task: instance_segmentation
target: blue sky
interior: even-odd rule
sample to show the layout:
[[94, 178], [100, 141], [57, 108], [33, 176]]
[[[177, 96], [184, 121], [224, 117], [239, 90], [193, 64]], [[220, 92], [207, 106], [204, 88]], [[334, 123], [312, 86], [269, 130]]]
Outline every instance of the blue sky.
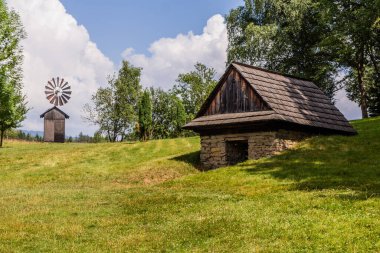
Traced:
[[186, 33], [191, 30], [196, 34], [200, 34], [208, 19], [215, 14], [227, 14], [229, 10], [243, 4], [244, 0], [152, 0], [148, 1], [124, 0], [61, 0], [67, 11], [69, 13], [75, 17], [79, 24], [84, 25], [89, 32], [92, 41], [94, 41], [104, 54], [110, 58], [115, 63], [121, 62], [121, 54], [125, 48], [130, 47], [135, 49], [137, 53], [149, 54], [148, 49], [151, 43], [163, 37], [174, 37], [180, 33]]

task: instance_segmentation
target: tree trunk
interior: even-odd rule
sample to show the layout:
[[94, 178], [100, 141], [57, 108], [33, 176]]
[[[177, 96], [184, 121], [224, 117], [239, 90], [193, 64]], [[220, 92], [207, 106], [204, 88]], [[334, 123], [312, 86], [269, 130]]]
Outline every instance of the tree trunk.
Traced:
[[365, 71], [364, 62], [364, 46], [363, 46], [360, 51], [357, 55], [357, 75], [358, 87], [360, 94], [360, 105], [362, 114], [362, 118], [368, 118], [368, 113], [367, 96], [363, 81]]
[[3, 145], [3, 143], [4, 131], [2, 130], [0, 130], [0, 149]]
[[359, 64], [357, 71], [358, 73], [358, 83], [360, 94], [360, 105], [362, 114], [362, 118], [368, 118], [368, 113], [367, 96], [366, 91], [363, 82], [364, 72], [364, 68], [363, 64]]
[[108, 130], [107, 134], [109, 142], [112, 142], [110, 132]]

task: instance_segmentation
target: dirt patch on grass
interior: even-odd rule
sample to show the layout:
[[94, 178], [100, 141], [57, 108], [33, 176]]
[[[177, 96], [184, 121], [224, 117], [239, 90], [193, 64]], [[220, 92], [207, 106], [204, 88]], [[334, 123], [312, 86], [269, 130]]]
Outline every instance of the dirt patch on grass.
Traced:
[[198, 172], [194, 167], [189, 164], [184, 163], [180, 163], [173, 161], [164, 160], [162, 161], [155, 161], [154, 164], [147, 164], [137, 168], [133, 170], [126, 171], [121, 178], [119, 178], [112, 183], [118, 187], [129, 188], [139, 186], [147, 186], [156, 185], [165, 182], [173, 180], [184, 176]]

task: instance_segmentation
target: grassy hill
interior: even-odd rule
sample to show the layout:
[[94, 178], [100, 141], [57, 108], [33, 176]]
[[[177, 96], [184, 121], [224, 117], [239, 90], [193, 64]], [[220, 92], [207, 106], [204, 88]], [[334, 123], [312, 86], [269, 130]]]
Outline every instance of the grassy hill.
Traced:
[[199, 138], [161, 140], [132, 144], [51, 144], [7, 142], [0, 153], [0, 252], [97, 252], [151, 251], [275, 252], [380, 252], [380, 118], [352, 122], [360, 135], [352, 137], [334, 136], [312, 138], [302, 143], [296, 148], [271, 158], [245, 162], [236, 166], [205, 172], [198, 172]]

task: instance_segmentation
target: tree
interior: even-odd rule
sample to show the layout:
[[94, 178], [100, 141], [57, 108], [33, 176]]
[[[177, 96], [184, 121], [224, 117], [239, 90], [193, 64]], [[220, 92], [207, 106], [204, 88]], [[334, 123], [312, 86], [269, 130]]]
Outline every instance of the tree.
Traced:
[[213, 68], [210, 68], [203, 64], [198, 63], [194, 66], [195, 70], [188, 73], [178, 75], [177, 84], [173, 88], [173, 92], [181, 98], [184, 107], [187, 115], [187, 120], [193, 119], [200, 109], [202, 105], [216, 85], [218, 81], [214, 80], [216, 72]]
[[152, 137], [156, 139], [166, 138], [171, 137], [177, 137], [181, 135], [182, 131], [182, 127], [186, 122], [187, 116], [184, 105], [183, 105], [181, 100], [171, 91], [166, 92], [159, 88], [158, 89], [150, 88], [150, 91], [152, 99]]
[[22, 68], [21, 68], [23, 57], [22, 52], [22, 48], [20, 44], [21, 40], [26, 36], [18, 14], [13, 11], [9, 11], [3, 0], [0, 0], [0, 147], [2, 147], [4, 134], [6, 130], [13, 128], [19, 127], [21, 122], [23, 121], [28, 110], [26, 106], [25, 97], [22, 93]]
[[144, 141], [148, 140], [150, 137], [150, 135], [152, 127], [152, 104], [149, 91], [145, 90], [143, 94], [139, 103], [139, 129], [140, 139]]
[[245, 5], [231, 10], [226, 18], [229, 44], [228, 49], [228, 63], [235, 60], [276, 71], [314, 80], [327, 95], [332, 99], [336, 89], [335, 79], [338, 71], [333, 61], [336, 52], [326, 45], [330, 43], [326, 38], [332, 31], [328, 22], [329, 14], [320, 1], [306, 0], [246, 0]]
[[[380, 46], [380, 21], [379, 17], [380, 1], [375, 0], [245, 0], [245, 6], [231, 10], [227, 18], [227, 23], [229, 43], [228, 52], [228, 61], [237, 60], [267, 68], [273, 70], [287, 73], [314, 80], [331, 99], [338, 89], [346, 87], [350, 99], [359, 103], [364, 118], [368, 117], [369, 89], [374, 81], [378, 82], [370, 72], [375, 72], [379, 76]], [[339, 81], [338, 76], [344, 76]]]
[[358, 102], [361, 108], [363, 118], [368, 118], [368, 109], [370, 101], [369, 93], [371, 89], [376, 91], [380, 85], [379, 81], [380, 71], [380, 1], [376, 0], [359, 0], [355, 1], [349, 0], [337, 0], [330, 3], [331, 9], [335, 8], [333, 13], [335, 13], [334, 26], [334, 47], [338, 53], [337, 61], [340, 66], [345, 69], [346, 89], [349, 94], [349, 98], [354, 101]]
[[160, 88], [154, 89], [153, 86], [150, 90], [152, 99], [152, 138], [157, 139], [168, 138], [171, 134], [171, 118], [169, 114], [170, 110], [171, 99], [171, 95], [167, 92], [164, 91]]
[[183, 131], [182, 128], [186, 123], [187, 116], [184, 105], [180, 99], [174, 95], [172, 95], [172, 98], [173, 104], [171, 107], [172, 111], [171, 113], [172, 117], [173, 129], [173, 137], [178, 137], [182, 132]]
[[36, 134], [35, 139], [37, 142], [41, 142], [42, 141], [42, 137], [40, 136], [38, 135], [40, 134]]
[[132, 131], [134, 126], [137, 121], [138, 103], [141, 91], [140, 79], [141, 69], [133, 66], [126, 61], [123, 60], [122, 67], [119, 71], [117, 76], [110, 77], [108, 80], [109, 87], [103, 88], [99, 88], [97, 92], [92, 97], [93, 105], [86, 104], [84, 108], [85, 115], [84, 118], [88, 121], [99, 126], [99, 131], [106, 134], [110, 142], [114, 142], [118, 140], [123, 141], [128, 133]]
[[96, 131], [93, 136], [92, 141], [95, 143], [99, 143], [105, 141], [105, 140], [100, 131]]
[[364, 79], [365, 83], [366, 83], [368, 103], [368, 108], [369, 116], [371, 117], [380, 116], [380, 74], [373, 70], [373, 69], [370, 68], [366, 70], [368, 77]]

